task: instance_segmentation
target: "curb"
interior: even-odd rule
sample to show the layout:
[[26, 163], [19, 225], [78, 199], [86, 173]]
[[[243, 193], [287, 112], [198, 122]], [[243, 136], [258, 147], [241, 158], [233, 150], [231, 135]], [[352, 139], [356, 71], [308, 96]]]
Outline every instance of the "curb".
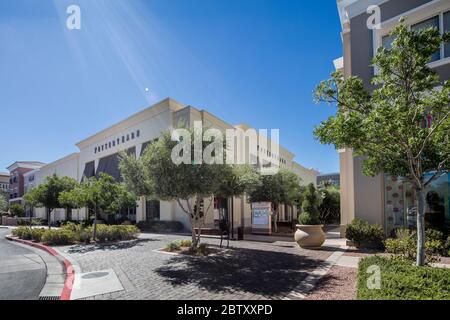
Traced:
[[61, 261], [66, 271], [66, 277], [63, 289], [60, 296], [60, 300], [70, 300], [73, 284], [75, 277], [75, 272], [71, 262], [62, 256], [54, 249], [48, 246], [38, 243], [9, 236], [5, 236], [6, 240], [13, 241], [40, 249], [47, 252]]

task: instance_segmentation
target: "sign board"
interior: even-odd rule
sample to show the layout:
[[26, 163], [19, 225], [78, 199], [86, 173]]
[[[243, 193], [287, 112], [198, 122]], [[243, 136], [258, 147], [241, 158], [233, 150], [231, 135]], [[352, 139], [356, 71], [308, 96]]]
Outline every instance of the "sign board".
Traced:
[[257, 203], [252, 203], [252, 233], [259, 234], [271, 234], [271, 202], [259, 202]]

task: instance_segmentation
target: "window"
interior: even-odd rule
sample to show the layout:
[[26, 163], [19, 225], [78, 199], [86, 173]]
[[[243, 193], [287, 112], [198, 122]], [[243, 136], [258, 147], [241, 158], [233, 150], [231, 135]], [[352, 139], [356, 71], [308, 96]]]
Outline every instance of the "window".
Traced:
[[116, 143], [115, 144], [115, 139], [112, 143], [113, 147], [115, 147]]
[[385, 49], [390, 50], [395, 39], [395, 36], [391, 35], [387, 35], [382, 37], [382, 45]]
[[[443, 20], [444, 32], [450, 32], [450, 11], [449, 11], [443, 14]], [[444, 57], [450, 57], [450, 42], [447, 42], [444, 46]]]
[[131, 135], [131, 139], [134, 139], [135, 138], [135, 134], [134, 131]]
[[136, 135], [138, 137], [140, 137], [140, 130], [137, 130]]
[[130, 139], [130, 138], [129, 134], [127, 134], [126, 139], [128, 142]]
[[96, 148], [95, 146], [94, 153], [97, 153], [97, 147]]
[[125, 143], [125, 138], [126, 137], [122, 136], [122, 143]]
[[120, 143], [120, 138], [117, 138], [117, 145], [121, 144]]
[[[431, 28], [436, 28], [440, 31], [439, 16], [437, 16], [430, 19], [421, 22], [412, 26], [411, 25], [411, 30], [417, 31], [419, 30]], [[432, 57], [430, 62], [434, 62], [435, 61], [440, 60], [440, 51], [437, 51]]]

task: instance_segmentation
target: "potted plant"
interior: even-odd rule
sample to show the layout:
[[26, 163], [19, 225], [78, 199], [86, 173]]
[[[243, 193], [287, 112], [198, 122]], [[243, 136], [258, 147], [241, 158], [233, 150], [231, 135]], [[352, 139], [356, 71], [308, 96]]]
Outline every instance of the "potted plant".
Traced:
[[323, 225], [320, 224], [319, 215], [319, 208], [321, 201], [321, 197], [312, 183], [308, 185], [304, 194], [304, 199], [302, 203], [302, 212], [298, 218], [299, 224], [296, 226], [297, 230], [294, 236], [295, 240], [301, 248], [318, 248], [322, 246], [325, 241], [325, 234], [322, 229]]

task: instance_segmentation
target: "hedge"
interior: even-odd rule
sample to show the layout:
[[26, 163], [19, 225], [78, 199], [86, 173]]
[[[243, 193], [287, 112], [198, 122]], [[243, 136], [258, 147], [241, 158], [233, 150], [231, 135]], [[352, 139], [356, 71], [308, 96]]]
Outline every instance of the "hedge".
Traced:
[[[373, 256], [362, 259], [359, 264], [357, 291], [357, 298], [361, 300], [450, 300], [450, 269], [436, 268], [427, 266], [421, 267], [417, 267], [410, 262], [401, 259]], [[373, 276], [373, 273], [367, 273], [367, 269], [372, 265], [379, 266], [381, 274], [381, 289], [369, 289], [367, 285], [367, 281], [369, 277]]]
[[[58, 229], [50, 229], [23, 227], [19, 227], [12, 230], [12, 234], [17, 237], [24, 240], [33, 240], [37, 242], [41, 242], [47, 245], [65, 245], [77, 242], [84, 243], [89, 243], [92, 235], [92, 227], [84, 227], [80, 224], [69, 223]], [[140, 231], [136, 226], [128, 225], [114, 225], [110, 226], [104, 225], [97, 225], [97, 240], [100, 242], [130, 240], [136, 238]]]

